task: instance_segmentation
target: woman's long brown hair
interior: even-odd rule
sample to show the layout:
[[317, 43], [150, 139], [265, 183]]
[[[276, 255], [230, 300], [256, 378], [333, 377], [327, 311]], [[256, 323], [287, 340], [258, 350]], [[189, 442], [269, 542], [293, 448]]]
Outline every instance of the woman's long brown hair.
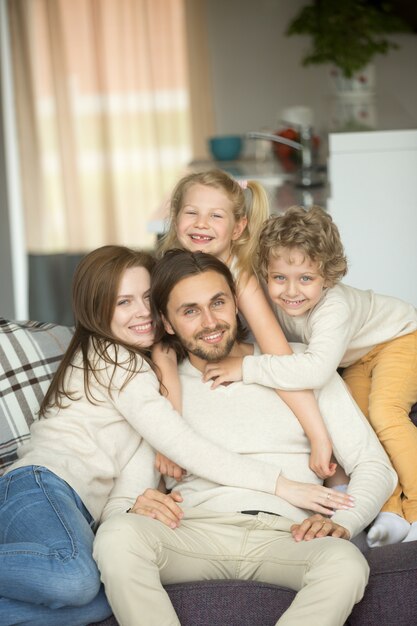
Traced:
[[[125, 270], [134, 267], [143, 267], [151, 274], [155, 261], [149, 253], [133, 250], [122, 246], [108, 245], [97, 249], [86, 255], [78, 265], [74, 274], [72, 288], [72, 298], [75, 332], [40, 407], [39, 413], [40, 417], [45, 417], [48, 409], [55, 407], [62, 408], [65, 398], [71, 401], [76, 400], [73, 393], [65, 385], [66, 374], [69, 367], [73, 367], [75, 354], [81, 353], [84, 375], [84, 387], [87, 398], [94, 404], [94, 398], [91, 392], [90, 383], [92, 375], [99, 383], [97, 375], [97, 363], [101, 360], [114, 366], [108, 390], [111, 395], [111, 382], [117, 367], [121, 364], [128, 373], [124, 385], [138, 372], [145, 361], [153, 368], [149, 355], [142, 349], [123, 343], [112, 334], [111, 327], [120, 281]], [[128, 351], [128, 358], [123, 357], [122, 363], [118, 358], [120, 346]]]

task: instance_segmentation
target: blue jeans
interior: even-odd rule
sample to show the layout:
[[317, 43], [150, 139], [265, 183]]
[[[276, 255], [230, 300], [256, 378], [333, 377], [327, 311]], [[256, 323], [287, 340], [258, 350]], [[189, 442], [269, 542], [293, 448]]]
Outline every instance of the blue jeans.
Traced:
[[82, 626], [103, 620], [111, 614], [100, 580], [99, 572], [92, 556], [93, 533], [91, 516], [74, 490], [64, 481], [44, 467], [29, 466], [10, 471], [0, 479], [0, 625], [5, 626]]

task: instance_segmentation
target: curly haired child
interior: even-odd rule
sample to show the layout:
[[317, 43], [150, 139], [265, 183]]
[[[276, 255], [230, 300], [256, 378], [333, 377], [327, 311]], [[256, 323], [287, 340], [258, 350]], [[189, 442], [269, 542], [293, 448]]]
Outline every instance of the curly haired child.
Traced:
[[373, 546], [417, 539], [417, 429], [409, 418], [410, 408], [417, 399], [417, 311], [412, 305], [395, 298], [351, 287], [341, 282], [347, 271], [347, 263], [338, 229], [327, 212], [316, 206], [307, 211], [301, 207], [291, 207], [284, 214], [272, 217], [266, 222], [261, 233], [258, 257], [260, 274], [264, 278], [278, 320], [288, 340], [307, 343], [305, 353], [286, 356], [246, 357], [239, 366], [225, 363], [207, 373], [218, 377], [216, 383], [243, 378], [244, 382], [258, 382], [265, 385], [287, 389], [320, 388], [339, 365], [343, 369], [343, 377], [357, 403], [375, 430], [399, 477], [399, 484], [368, 532], [368, 545]]

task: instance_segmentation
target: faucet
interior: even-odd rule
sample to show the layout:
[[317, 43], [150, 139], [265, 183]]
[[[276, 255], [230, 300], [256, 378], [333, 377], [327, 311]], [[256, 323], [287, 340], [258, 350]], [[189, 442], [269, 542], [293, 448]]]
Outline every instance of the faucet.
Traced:
[[321, 185], [323, 181], [314, 175], [313, 160], [313, 150], [312, 146], [313, 130], [311, 126], [300, 126], [300, 142], [294, 141], [271, 133], [259, 132], [255, 131], [246, 133], [247, 139], [256, 139], [269, 140], [273, 142], [280, 143], [301, 151], [301, 166], [296, 184], [302, 187], [308, 187]]

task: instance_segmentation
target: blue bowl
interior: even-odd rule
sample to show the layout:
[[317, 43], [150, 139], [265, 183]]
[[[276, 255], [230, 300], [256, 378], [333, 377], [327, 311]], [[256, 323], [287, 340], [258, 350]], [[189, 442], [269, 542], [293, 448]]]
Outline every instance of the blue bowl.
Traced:
[[220, 136], [209, 138], [209, 145], [210, 151], [214, 159], [220, 161], [230, 161], [238, 159], [241, 153], [243, 144], [241, 136], [229, 135], [231, 136]]

